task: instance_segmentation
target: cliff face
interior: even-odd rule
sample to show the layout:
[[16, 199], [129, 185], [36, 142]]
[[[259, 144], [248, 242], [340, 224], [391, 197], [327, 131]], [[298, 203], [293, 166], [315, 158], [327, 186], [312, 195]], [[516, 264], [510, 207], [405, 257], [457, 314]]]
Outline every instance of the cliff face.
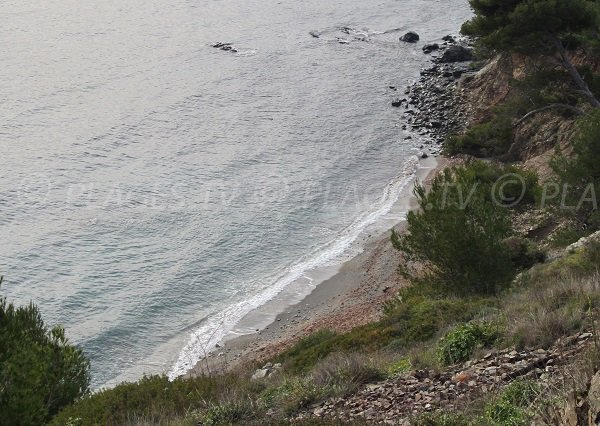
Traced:
[[[494, 116], [494, 109], [501, 105], [509, 99], [514, 90], [510, 82], [523, 80], [527, 76], [532, 75], [542, 62], [546, 63], [547, 59], [532, 59], [516, 54], [503, 54], [495, 57], [482, 69], [474, 76], [466, 77], [460, 82], [458, 94], [468, 114], [468, 118], [471, 125], [486, 122]], [[566, 115], [559, 110], [550, 110], [545, 112], [537, 114], [514, 128], [512, 143], [507, 158], [513, 161], [521, 161], [526, 168], [535, 169], [540, 176], [540, 180], [547, 180], [552, 174], [548, 164], [558, 145], [569, 154], [569, 146], [576, 133], [575, 119]], [[585, 57], [576, 57], [573, 62], [580, 63], [588, 63]], [[600, 64], [592, 63], [593, 68], [597, 68]]]

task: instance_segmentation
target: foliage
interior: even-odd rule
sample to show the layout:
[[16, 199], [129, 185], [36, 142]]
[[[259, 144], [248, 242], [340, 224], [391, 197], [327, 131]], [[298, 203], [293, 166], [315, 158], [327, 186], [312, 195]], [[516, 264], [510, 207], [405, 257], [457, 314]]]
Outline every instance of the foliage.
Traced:
[[593, 0], [469, 0], [475, 16], [464, 24], [461, 30], [464, 34], [479, 37], [481, 43], [491, 48], [535, 54], [560, 55], [560, 63], [569, 74], [577, 90], [571, 93], [584, 97], [594, 108], [600, 108], [600, 103], [579, 70], [575, 67], [569, 58], [568, 51], [584, 47], [598, 51], [597, 33], [600, 21], [600, 2]]
[[361, 385], [379, 380], [384, 377], [381, 371], [374, 365], [372, 360], [365, 356], [355, 353], [346, 354], [336, 353], [319, 362], [312, 370], [311, 375], [313, 382], [319, 386], [324, 387], [332, 387], [337, 395], [344, 396], [354, 391]]
[[308, 373], [321, 360], [333, 353], [342, 351], [372, 353], [380, 349], [400, 350], [418, 342], [425, 342], [435, 337], [437, 333], [457, 323], [469, 321], [493, 303], [492, 299], [474, 297], [461, 299], [450, 297], [438, 298], [423, 292], [421, 287], [410, 287], [400, 291], [395, 299], [385, 304], [385, 317], [379, 321], [356, 328], [344, 334], [338, 334], [325, 330], [320, 331], [300, 340], [293, 346], [276, 357], [274, 361], [282, 362], [286, 371], [293, 374]]
[[573, 144], [573, 158], [569, 158], [560, 151], [556, 153], [551, 163], [553, 169], [560, 178], [560, 186], [564, 192], [561, 197], [557, 197], [557, 201], [564, 205], [560, 206], [561, 210], [570, 212], [590, 223], [592, 222], [593, 216], [598, 210], [598, 200], [600, 196], [600, 164], [598, 160], [600, 156], [600, 110], [593, 110], [590, 114], [578, 122], [578, 134]]
[[531, 241], [523, 238], [515, 237], [510, 237], [503, 242], [508, 247], [513, 265], [520, 269], [527, 269], [539, 263], [543, 263], [546, 259], [546, 253], [539, 248]]
[[506, 50], [515, 50], [527, 52], [537, 51], [543, 47], [551, 51], [555, 48], [548, 43], [555, 37], [573, 43], [574, 37], [596, 29], [598, 25], [599, 7], [598, 2], [591, 0], [469, 0], [475, 15], [472, 19], [463, 24], [462, 29], [463, 34], [480, 37], [483, 43], [491, 47]]
[[509, 282], [515, 274], [515, 267], [512, 263], [509, 250], [503, 241], [510, 234], [511, 228], [506, 207], [514, 207], [533, 202], [538, 188], [535, 175], [510, 166], [502, 167], [476, 161], [466, 166], [447, 169], [434, 179], [428, 192], [423, 185], [417, 185], [414, 192], [421, 210], [409, 213], [407, 217], [408, 227], [407, 233], [401, 235], [393, 231], [392, 242], [397, 249], [403, 252], [409, 261], [426, 262], [430, 268], [426, 279], [445, 291], [460, 294], [478, 293], [491, 294], [495, 293]]
[[272, 408], [280, 410], [283, 415], [288, 416], [292, 415], [318, 401], [335, 393], [329, 386], [318, 386], [309, 376], [294, 376], [292, 377], [286, 377], [282, 383], [276, 387], [267, 389], [261, 396], [264, 405], [268, 408]]
[[512, 141], [513, 129], [512, 123], [510, 117], [503, 115], [497, 115], [491, 120], [487, 122], [470, 126], [463, 135], [455, 135], [449, 137], [444, 145], [445, 152], [450, 155], [461, 154], [466, 154], [478, 157], [494, 157], [506, 153], [509, 149]]
[[0, 424], [22, 425], [43, 424], [62, 408], [88, 392], [90, 380], [89, 363], [80, 350], [69, 343], [62, 328], [58, 327], [50, 329], [46, 326], [37, 307], [31, 303], [27, 306], [16, 307], [1, 297], [0, 302]]
[[413, 366], [409, 357], [402, 357], [387, 366], [385, 372], [387, 377], [393, 377], [407, 372], [411, 370]]
[[242, 403], [212, 404], [205, 411], [203, 415], [201, 424], [206, 426], [225, 425], [233, 424], [247, 420], [253, 419], [257, 413], [256, 407], [248, 401]]
[[440, 362], [444, 365], [450, 365], [468, 360], [476, 349], [486, 347], [492, 344], [498, 337], [498, 333], [496, 329], [488, 324], [469, 323], [463, 324], [456, 327], [448, 333], [440, 340], [438, 348], [438, 357]]
[[485, 419], [494, 425], [503, 426], [521, 426], [529, 425], [532, 414], [528, 408], [539, 393], [539, 387], [533, 382], [522, 380], [516, 380], [509, 385], [498, 397], [489, 402], [486, 406], [484, 412]]
[[453, 413], [436, 412], [434, 413], [426, 413], [411, 419], [411, 426], [464, 426], [472, 424], [465, 415]]
[[71, 418], [79, 418], [84, 419], [84, 424], [113, 425], [126, 423], [130, 417], [142, 416], [152, 422], [174, 415], [182, 415], [191, 410], [204, 408], [204, 403], [214, 401], [217, 395], [224, 389], [243, 386], [242, 378], [231, 376], [180, 378], [170, 382], [166, 376], [147, 376], [134, 383], [123, 383], [111, 389], [102, 390], [85, 397], [63, 410], [50, 424], [60, 426], [64, 425]]

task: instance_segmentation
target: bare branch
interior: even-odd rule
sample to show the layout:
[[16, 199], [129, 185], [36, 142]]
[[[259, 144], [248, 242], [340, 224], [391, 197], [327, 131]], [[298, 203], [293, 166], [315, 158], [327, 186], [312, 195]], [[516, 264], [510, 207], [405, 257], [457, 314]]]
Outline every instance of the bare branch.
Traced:
[[512, 127], [517, 127], [524, 122], [530, 118], [534, 115], [548, 110], [555, 109], [563, 109], [571, 112], [577, 116], [586, 115], [583, 111], [573, 106], [566, 104], [552, 104], [536, 109], [528, 113], [516, 122]]

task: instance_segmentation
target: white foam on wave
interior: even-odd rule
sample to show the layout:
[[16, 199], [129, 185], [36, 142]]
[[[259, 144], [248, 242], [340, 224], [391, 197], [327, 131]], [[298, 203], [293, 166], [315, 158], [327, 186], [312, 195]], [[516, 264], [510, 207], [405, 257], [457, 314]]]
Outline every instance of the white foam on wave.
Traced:
[[331, 263], [341, 258], [364, 231], [368, 227], [376, 223], [378, 219], [387, 214], [398, 200], [403, 190], [414, 179], [419, 163], [417, 156], [408, 159], [401, 173], [386, 186], [379, 202], [374, 204], [374, 208], [359, 217], [336, 238], [304, 256], [296, 263], [291, 266], [277, 279], [270, 285], [256, 295], [246, 300], [240, 301], [226, 308], [207, 317], [203, 324], [191, 333], [189, 340], [181, 352], [168, 374], [169, 379], [172, 380], [186, 373], [202, 359], [249, 313], [271, 300], [284, 290], [287, 286], [301, 278], [308, 272]]

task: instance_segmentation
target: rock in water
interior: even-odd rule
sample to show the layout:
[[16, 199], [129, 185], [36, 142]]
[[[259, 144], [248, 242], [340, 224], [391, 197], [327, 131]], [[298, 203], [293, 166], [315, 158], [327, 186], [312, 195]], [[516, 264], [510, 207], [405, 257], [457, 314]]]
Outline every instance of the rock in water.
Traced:
[[417, 33], [413, 32], [409, 32], [400, 37], [400, 41], [406, 42], [409, 43], [415, 43], [420, 40], [420, 36]]
[[434, 43], [435, 44], [428, 44], [423, 47], [423, 52], [427, 54], [428, 54], [434, 51], [439, 50], [440, 46], [439, 45]]
[[473, 50], [462, 46], [452, 46], [445, 50], [442, 56], [439, 61], [441, 63], [449, 63], [462, 62], [469, 61], [473, 59]]

